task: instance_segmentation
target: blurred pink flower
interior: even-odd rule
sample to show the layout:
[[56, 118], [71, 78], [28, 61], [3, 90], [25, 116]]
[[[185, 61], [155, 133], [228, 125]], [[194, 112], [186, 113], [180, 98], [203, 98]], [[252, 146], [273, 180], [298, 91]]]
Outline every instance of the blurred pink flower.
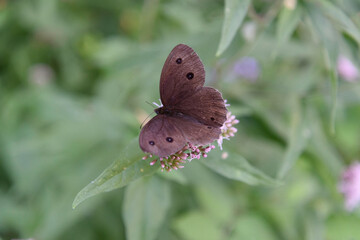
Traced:
[[340, 56], [338, 59], [337, 64], [337, 69], [340, 76], [345, 80], [350, 82], [354, 82], [359, 76], [359, 71], [358, 69], [353, 63], [350, 59], [344, 56]]
[[353, 210], [359, 205], [360, 201], [360, 164], [359, 162], [355, 162], [346, 169], [343, 174], [339, 186], [339, 191], [344, 194], [345, 200], [345, 207], [347, 211], [351, 211]]

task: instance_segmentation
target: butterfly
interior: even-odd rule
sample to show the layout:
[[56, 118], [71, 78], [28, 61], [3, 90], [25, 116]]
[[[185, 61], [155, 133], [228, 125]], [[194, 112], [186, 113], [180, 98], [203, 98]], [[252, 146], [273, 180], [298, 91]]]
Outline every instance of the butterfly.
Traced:
[[153, 154], [162, 157], [168, 156], [177, 152], [183, 148], [188, 143], [195, 145], [206, 145], [219, 138], [222, 126], [226, 120], [227, 111], [224, 100], [220, 92], [212, 87], [203, 87], [205, 80], [205, 72], [204, 67], [199, 57], [191, 47], [183, 44], [178, 44], [170, 53], [164, 64], [160, 79], [160, 97], [163, 105], [155, 110], [156, 116], [149, 121], [141, 130], [139, 138], [139, 143], [140, 147], [144, 152]]

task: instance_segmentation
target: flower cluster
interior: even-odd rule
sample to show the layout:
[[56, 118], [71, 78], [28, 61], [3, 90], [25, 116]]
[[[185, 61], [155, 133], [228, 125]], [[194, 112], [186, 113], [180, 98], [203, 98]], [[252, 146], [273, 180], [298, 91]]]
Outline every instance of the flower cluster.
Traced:
[[[182, 149], [175, 153], [171, 155], [164, 157], [157, 158], [151, 161], [149, 165], [154, 165], [159, 160], [161, 167], [161, 171], [167, 171], [176, 170], [185, 166], [183, 166], [186, 162], [190, 162], [194, 159], [199, 159], [202, 157], [206, 158], [208, 153], [216, 147], [212, 144], [205, 146], [197, 146], [190, 144], [192, 143], [187, 143]], [[233, 126], [239, 122], [231, 112], [227, 112], [227, 119], [224, 124], [221, 128], [221, 133], [217, 141], [219, 146], [222, 151], [222, 145], [223, 139], [229, 140], [229, 137], [233, 137], [238, 130]], [[152, 153], [141, 158], [145, 160], [153, 157]], [[225, 101], [226, 106], [230, 106]]]
[[[210, 144], [211, 145], [205, 146], [195, 146], [190, 143], [187, 143], [181, 150], [173, 154], [166, 157], [161, 157], [154, 160], [150, 162], [150, 165], [154, 165], [157, 161], [160, 161], [161, 169], [161, 171], [167, 170], [166, 171], [176, 170], [184, 167], [182, 164], [186, 163], [186, 160], [190, 162], [193, 159], [199, 159], [202, 157], [206, 158], [208, 152], [209, 152], [216, 147], [215, 146]], [[152, 157], [152, 155], [150, 154], [145, 156], [141, 159], [145, 160]]]
[[360, 203], [360, 164], [359, 162], [355, 162], [355, 163], [351, 165], [346, 169], [342, 175], [342, 178], [339, 185], [339, 191], [344, 194], [345, 202], [345, 206], [346, 210], [351, 211], [355, 209]]
[[233, 137], [237, 130], [234, 126], [235, 124], [239, 123], [239, 120], [236, 119], [234, 115], [231, 114], [231, 112], [228, 112], [227, 115], [227, 119], [221, 128], [221, 133], [217, 142], [221, 150], [222, 150], [222, 147], [223, 139], [225, 139], [229, 140], [229, 137]]

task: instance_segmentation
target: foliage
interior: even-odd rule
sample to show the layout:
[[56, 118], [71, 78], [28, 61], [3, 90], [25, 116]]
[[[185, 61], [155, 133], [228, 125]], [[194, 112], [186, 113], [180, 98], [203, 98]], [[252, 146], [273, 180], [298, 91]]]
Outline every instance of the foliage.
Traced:
[[[28, 238], [41, 239], [223, 239], [360, 239], [360, 234], [356, 227], [360, 221], [359, 211], [346, 212], [337, 186], [343, 168], [360, 157], [360, 91], [359, 78], [351, 82], [337, 73], [337, 58], [344, 55], [359, 67], [360, 21], [360, 3], [356, 0], [296, 0], [274, 1], [256, 0], [239, 2], [235, 0], [184, 1], [164, 0], [129, 1], [60, 0], [0, 1], [0, 239]], [[140, 124], [152, 110], [145, 101], [152, 102], [159, 98], [158, 85], [162, 66], [169, 52], [177, 43], [185, 43], [194, 48], [204, 62], [207, 75], [206, 84], [218, 88], [231, 105], [229, 109], [240, 121], [235, 137], [223, 143], [223, 151], [217, 148], [206, 158], [187, 163], [184, 169], [160, 173], [158, 164], [151, 167], [136, 144]], [[256, 59], [261, 69], [258, 79], [249, 80], [236, 74], [235, 63], [244, 56]], [[74, 206], [87, 199], [73, 210], [72, 204], [76, 195]]]

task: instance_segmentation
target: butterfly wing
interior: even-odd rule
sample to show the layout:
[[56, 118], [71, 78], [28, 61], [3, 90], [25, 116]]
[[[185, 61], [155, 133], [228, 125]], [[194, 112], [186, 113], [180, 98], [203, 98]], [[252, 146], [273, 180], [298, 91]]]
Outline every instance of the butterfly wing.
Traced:
[[180, 150], [189, 142], [195, 145], [206, 145], [219, 138], [221, 132], [220, 128], [209, 126], [199, 122], [190, 117], [184, 116], [179, 116], [175, 117], [162, 115], [157, 115], [152, 119], [142, 128], [139, 139], [140, 148], [144, 151], [158, 156], [163, 157], [173, 154]]
[[188, 142], [189, 142], [194, 145], [201, 145], [203, 146], [211, 143], [215, 140], [218, 139], [221, 133], [221, 129], [218, 127], [209, 126], [199, 122], [190, 117], [186, 116], [182, 116], [184, 117], [178, 117], [173, 119], [172, 121], [175, 126], [180, 130], [184, 137], [187, 143]]
[[161, 100], [164, 106], [170, 107], [178, 105], [182, 98], [186, 98], [190, 96], [204, 85], [205, 79], [205, 72], [204, 67], [199, 57], [192, 48], [188, 46], [183, 44], [179, 44], [172, 50], [165, 62], [162, 71], [160, 81], [160, 94]]
[[[226, 109], [225, 104], [220, 92], [215, 89], [207, 87], [203, 87], [205, 80], [205, 72], [204, 67], [199, 57], [192, 48], [183, 44], [178, 44], [171, 52], [165, 62], [162, 72], [160, 82], [160, 94], [161, 100], [164, 106], [170, 109], [184, 114], [193, 117], [200, 122], [215, 127], [220, 127], [226, 121]], [[191, 79], [188, 78], [188, 73], [193, 74]]]
[[214, 127], [221, 127], [226, 120], [227, 109], [226, 109], [224, 100], [220, 92], [213, 88], [209, 87], [203, 87], [197, 91], [190, 96], [182, 99], [178, 106], [177, 105], [175, 111], [191, 117], [203, 124]]
[[164, 157], [172, 154], [178, 151], [184, 147], [187, 141], [182, 133], [178, 128], [178, 124], [174, 124], [174, 118], [163, 115], [157, 115], [148, 122], [142, 129], [140, 133], [139, 140], [139, 144], [141, 149], [145, 152], [151, 153], [156, 155], [160, 157]]

